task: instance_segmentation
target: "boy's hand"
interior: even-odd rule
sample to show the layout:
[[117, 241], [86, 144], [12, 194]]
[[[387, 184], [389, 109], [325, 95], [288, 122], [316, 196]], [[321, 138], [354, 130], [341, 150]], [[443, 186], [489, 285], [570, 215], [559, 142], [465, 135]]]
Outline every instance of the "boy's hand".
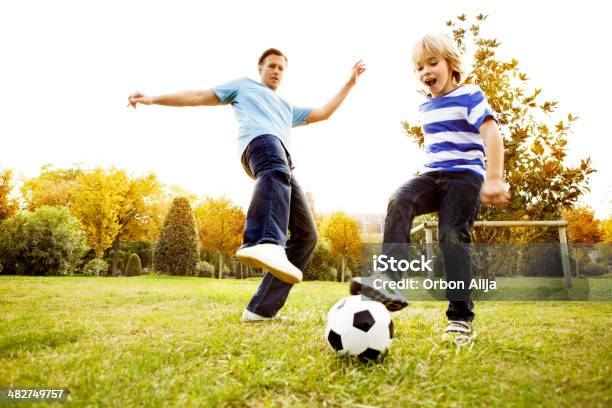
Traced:
[[481, 203], [491, 205], [498, 207], [503, 207], [508, 203], [511, 196], [500, 179], [486, 179], [481, 189]]
[[351, 74], [351, 78], [350, 76], [349, 83], [354, 86], [357, 82], [361, 74], [366, 71], [367, 67], [367, 65], [363, 63], [363, 60], [358, 60], [360, 61], [356, 62], [352, 69]]
[[136, 93], [131, 94], [128, 99], [128, 107], [131, 106], [136, 109], [136, 105], [139, 103], [147, 105], [151, 105], [153, 102], [153, 98], [149, 96], [147, 96], [139, 92], [134, 92]]

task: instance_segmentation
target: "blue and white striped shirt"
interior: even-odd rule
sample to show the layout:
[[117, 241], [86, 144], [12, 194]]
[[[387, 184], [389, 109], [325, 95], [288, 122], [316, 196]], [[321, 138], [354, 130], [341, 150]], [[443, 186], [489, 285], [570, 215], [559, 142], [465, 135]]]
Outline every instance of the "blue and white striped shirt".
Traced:
[[476, 174], [484, 180], [486, 172], [484, 143], [479, 130], [483, 122], [490, 117], [496, 120], [494, 113], [491, 109], [482, 90], [477, 85], [465, 84], [444, 95], [436, 98], [429, 98], [419, 108], [424, 136], [425, 151], [427, 156], [425, 165], [421, 172], [443, 171], [460, 172], [468, 171]]

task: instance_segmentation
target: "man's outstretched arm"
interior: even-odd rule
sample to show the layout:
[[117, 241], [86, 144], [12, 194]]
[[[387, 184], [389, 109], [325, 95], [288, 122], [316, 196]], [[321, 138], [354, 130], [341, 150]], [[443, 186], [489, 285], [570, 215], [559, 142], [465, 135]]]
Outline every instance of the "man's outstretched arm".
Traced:
[[214, 106], [219, 104], [220, 100], [212, 90], [206, 89], [207, 90], [191, 91], [186, 91], [170, 94], [155, 96], [148, 96], [138, 92], [136, 92], [129, 96], [127, 105], [136, 108], [137, 104], [152, 105], [152, 104], [181, 107], [186, 106]]
[[367, 68], [365, 64], [360, 60], [353, 66], [349, 80], [344, 85], [337, 94], [332, 97], [323, 107], [313, 109], [307, 118], [307, 123], [309, 124], [328, 119], [338, 108], [341, 105], [352, 88], [357, 82], [360, 76]]

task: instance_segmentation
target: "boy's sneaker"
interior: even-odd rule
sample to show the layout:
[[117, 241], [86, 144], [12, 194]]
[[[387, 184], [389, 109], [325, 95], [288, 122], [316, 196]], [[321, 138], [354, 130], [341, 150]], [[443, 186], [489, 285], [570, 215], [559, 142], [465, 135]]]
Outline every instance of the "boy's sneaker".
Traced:
[[293, 284], [301, 282], [302, 278], [302, 272], [289, 261], [286, 255], [284, 247], [270, 243], [264, 243], [253, 246], [239, 249], [235, 255], [244, 263], [250, 266], [267, 270], [279, 279], [285, 282]]
[[241, 319], [242, 322], [251, 323], [261, 322], [275, 320], [280, 320], [280, 315], [277, 314], [276, 316], [272, 317], [265, 317], [250, 311], [247, 309], [245, 309], [242, 314]]
[[400, 310], [409, 305], [407, 299], [399, 289], [391, 289], [387, 287], [379, 289], [374, 286], [374, 281], [379, 279], [383, 281], [389, 281], [390, 277], [383, 275], [373, 275], [366, 277], [355, 277], [351, 279], [349, 289], [350, 295], [359, 295], [359, 294], [384, 304], [387, 310], [392, 312]]
[[471, 326], [471, 322], [463, 321], [449, 320], [445, 330], [442, 335], [442, 341], [449, 341], [458, 346], [464, 346], [471, 342], [476, 336], [476, 335]]

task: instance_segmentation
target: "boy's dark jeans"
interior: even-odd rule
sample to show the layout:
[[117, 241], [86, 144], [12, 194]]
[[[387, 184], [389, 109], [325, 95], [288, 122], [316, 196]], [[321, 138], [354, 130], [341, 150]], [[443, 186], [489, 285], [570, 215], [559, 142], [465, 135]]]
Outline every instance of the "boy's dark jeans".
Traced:
[[[261, 135], [250, 142], [242, 157], [242, 162], [246, 172], [256, 181], [250, 205], [247, 214], [246, 225], [243, 237], [243, 248], [266, 242], [284, 246], [289, 261], [303, 272], [313, 252], [318, 238], [316, 226], [305, 195], [292, 173], [291, 159], [280, 140], [274, 135]], [[293, 285], [282, 281], [266, 272], [260, 285], [247, 307], [252, 312], [265, 317], [274, 317], [283, 306]], [[287, 231], [291, 233], [286, 242]]]
[[439, 172], [424, 173], [410, 180], [401, 186], [394, 192], [389, 201], [385, 223], [383, 243], [383, 252], [402, 256], [406, 256], [405, 252], [410, 240], [410, 232], [413, 220], [416, 216], [437, 211], [439, 220], [438, 235], [445, 266], [445, 276], [447, 281], [463, 281], [465, 290], [447, 290], [446, 294], [449, 304], [446, 313], [448, 320], [472, 321], [474, 317], [473, 308], [469, 287], [472, 276], [472, 266], [469, 251], [469, 244], [471, 240], [470, 231], [478, 212], [480, 204], [480, 191], [483, 182], [479, 176], [470, 172]]

